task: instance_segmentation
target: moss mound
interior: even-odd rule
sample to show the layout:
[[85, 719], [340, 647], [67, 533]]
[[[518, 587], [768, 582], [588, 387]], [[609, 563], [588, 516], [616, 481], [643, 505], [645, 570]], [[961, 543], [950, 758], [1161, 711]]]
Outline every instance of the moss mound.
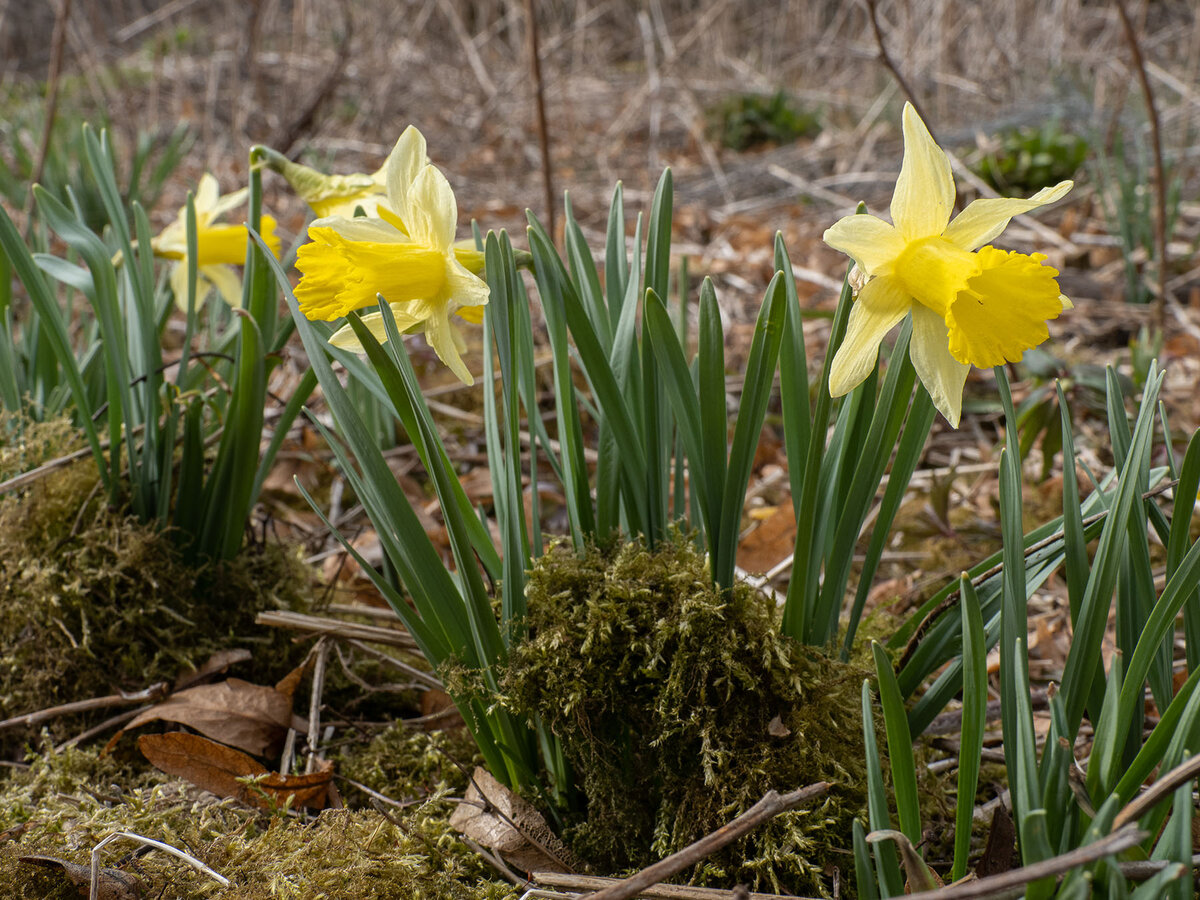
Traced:
[[542, 719], [560, 739], [586, 801], [585, 808], [566, 815], [565, 838], [575, 852], [609, 873], [644, 866], [693, 842], [748, 809], [769, 789], [786, 791], [823, 779], [836, 787], [814, 807], [788, 812], [688, 873], [693, 882], [725, 886], [743, 882], [759, 889], [807, 894], [831, 891], [830, 868], [850, 869], [851, 822], [866, 806], [859, 691], [865, 672], [831, 660], [780, 635], [776, 608], [764, 597], [742, 585], [725, 597], [711, 587], [704, 559], [688, 543], [676, 539], [651, 552], [636, 542], [579, 557], [561, 547], [537, 561], [528, 581], [529, 639], [514, 652], [503, 680], [506, 701], [516, 711]]
[[[306, 608], [312, 596], [312, 575], [296, 555], [276, 545], [249, 546], [233, 561], [196, 566], [187, 564], [171, 536], [107, 506], [97, 496], [94, 464], [86, 459], [0, 497], [0, 719], [80, 699], [143, 688], [159, 680], [169, 681], [219, 648], [242, 646], [255, 651], [253, 667], [239, 672], [243, 677], [268, 683], [286, 672], [303, 648], [293, 647], [286, 634], [254, 627], [256, 613], [269, 608]], [[0, 477], [31, 469], [74, 445], [74, 436], [65, 422], [22, 423], [18, 429], [10, 418], [0, 422]], [[0, 733], [0, 754], [17, 759], [32, 733], [13, 728]], [[78, 717], [53, 722], [51, 735], [57, 740], [83, 730]]]
[[[225, 802], [205, 802], [193, 788], [151, 771], [137, 775], [89, 752], [72, 751], [35, 757], [32, 767], [0, 784], [0, 896], [8, 898], [75, 898], [79, 892], [60, 874], [18, 861], [20, 856], [45, 855], [86, 866], [96, 842], [117, 831], [128, 831], [182, 848], [231, 881], [228, 888], [158, 850], [139, 856], [134, 842], [118, 842], [105, 849], [103, 864], [139, 876], [148, 896], [252, 900], [271, 898], [366, 900], [404, 897], [419, 900], [499, 900], [517, 897], [511, 886], [490, 880], [490, 872], [448, 827], [450, 803], [437, 793], [422, 804], [391, 812], [390, 819], [374, 811], [327, 811], [308, 821], [281, 815], [272, 817]], [[437, 740], [418, 733], [413, 742]]]

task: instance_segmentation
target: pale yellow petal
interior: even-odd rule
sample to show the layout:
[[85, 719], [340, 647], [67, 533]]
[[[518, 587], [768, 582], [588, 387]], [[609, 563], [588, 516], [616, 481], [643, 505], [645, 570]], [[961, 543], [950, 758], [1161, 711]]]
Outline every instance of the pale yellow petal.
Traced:
[[[330, 345], [358, 353], [365, 352], [352, 327], [348, 323], [336, 331], [329, 339]], [[382, 313], [375, 312], [360, 316], [362, 321], [376, 340], [382, 344], [387, 342], [387, 335]], [[421, 321], [409, 315], [401, 304], [389, 304], [398, 330], [402, 333]]]
[[186, 262], [172, 264], [169, 276], [169, 283], [174, 296], [175, 303], [178, 309], [186, 314], [188, 307], [188, 297], [187, 293], [188, 279]]
[[1043, 188], [1028, 199], [1014, 198], [992, 198], [975, 200], [949, 224], [944, 233], [946, 238], [965, 250], [975, 250], [993, 240], [1002, 233], [1013, 217], [1054, 202], [1066, 195], [1073, 187], [1073, 181], [1064, 181], [1052, 187]]
[[215, 206], [219, 197], [219, 184], [214, 176], [206, 172], [201, 177], [194, 196], [194, 204], [198, 219], [202, 214], [211, 214], [210, 212]]
[[428, 163], [426, 142], [420, 131], [410, 124], [404, 131], [386, 160], [383, 169], [387, 191], [392, 209], [403, 215], [403, 207], [410, 188], [419, 173]]
[[949, 221], [955, 198], [955, 187], [950, 165], [946, 156], [933, 140], [928, 130], [910, 103], [906, 103], [903, 112], [904, 152], [902, 165], [891, 204], [891, 215], [896, 227], [908, 241], [943, 233]]
[[473, 274], [452, 258], [448, 258], [446, 268], [446, 284], [444, 291], [451, 299], [455, 307], [481, 307], [488, 302], [490, 295], [490, 288], [483, 279]]
[[413, 241], [428, 247], [444, 252], [452, 253], [457, 222], [457, 206], [453, 192], [446, 178], [435, 166], [425, 166], [417, 175], [409, 190], [406, 204], [401, 216]]
[[[241, 188], [216, 200], [207, 211], [207, 221], [212, 222], [227, 212], [245, 204], [248, 194], [248, 188]], [[197, 203], [198, 218], [199, 216], [199, 204]]]
[[426, 340], [446, 366], [466, 385], [473, 385], [475, 380], [461, 357], [461, 349], [464, 345], [455, 325], [450, 320], [444, 308], [435, 312], [425, 323]]
[[315, 228], [331, 228], [345, 240], [387, 243], [396, 242], [408, 242], [408, 238], [387, 222], [380, 218], [331, 216], [315, 220], [309, 227], [310, 231]]
[[240, 308], [242, 304], [242, 286], [241, 281], [234, 269], [227, 265], [211, 265], [201, 267], [200, 272], [217, 290], [224, 302], [232, 308]]
[[913, 301], [895, 280], [887, 276], [881, 276], [870, 281], [865, 285], [851, 309], [845, 337], [835, 356], [831, 367], [829, 387], [831, 396], [842, 396], [861, 384], [875, 367], [880, 343], [884, 337], [909, 311]]
[[363, 194], [357, 194], [344, 197], [332, 197], [308, 202], [316, 215], [322, 218], [336, 216], [350, 218], [357, 217], [357, 212], [361, 208], [364, 216], [378, 218], [380, 206], [386, 207], [388, 200], [387, 195], [381, 191], [377, 192], [373, 191]]
[[892, 225], [874, 216], [863, 214], [845, 216], [824, 232], [823, 239], [826, 244], [852, 257], [864, 273], [869, 276], [890, 274], [891, 263], [904, 251], [905, 240]]
[[948, 343], [948, 329], [941, 317], [931, 310], [919, 304], [914, 304], [912, 311], [913, 319], [913, 332], [910, 344], [910, 357], [917, 375], [928, 392], [935, 406], [953, 427], [957, 428], [960, 420], [963, 388], [970, 367], [959, 362], [950, 353]]

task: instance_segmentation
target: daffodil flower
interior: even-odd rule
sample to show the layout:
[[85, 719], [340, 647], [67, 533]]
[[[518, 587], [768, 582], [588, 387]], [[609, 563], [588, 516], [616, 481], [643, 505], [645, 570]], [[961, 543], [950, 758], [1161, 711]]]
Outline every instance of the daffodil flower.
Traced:
[[[360, 208], [366, 216], [378, 217], [378, 205], [387, 202], [386, 179], [387, 161], [373, 174], [355, 173], [344, 175], [328, 175], [310, 167], [293, 162], [270, 148], [262, 147], [257, 149], [268, 167], [282, 175], [293, 189], [310, 207], [318, 217], [338, 216], [353, 217]], [[402, 146], [398, 143], [391, 153], [396, 154]]]
[[[227, 304], [235, 308], [241, 305], [241, 281], [231, 266], [243, 264], [246, 253], [247, 229], [241, 225], [217, 224], [216, 219], [245, 202], [247, 190], [242, 189], [220, 197], [217, 180], [207, 172], [201, 178], [194, 199], [198, 247], [196, 309], [201, 307], [214, 287]], [[188, 277], [187, 210], [186, 204], [171, 224], [152, 240], [151, 245], [155, 255], [177, 261], [170, 272], [170, 284], [178, 307], [186, 313]], [[270, 215], [263, 215], [261, 221], [261, 235], [277, 258], [282, 244], [275, 232], [276, 222]]]
[[1056, 269], [1044, 264], [1045, 256], [1004, 251], [988, 246], [1015, 216], [1060, 199], [1074, 186], [1069, 180], [1041, 190], [1028, 199], [1008, 198], [975, 200], [950, 222], [956, 192], [949, 162], [910, 103], [903, 110], [904, 156], [891, 205], [892, 224], [868, 214], [843, 217], [823, 234], [826, 243], [852, 257], [865, 280], [851, 310], [845, 338], [834, 358], [830, 376], [830, 395], [841, 396], [859, 385], [874, 368], [880, 342], [906, 315], [912, 314], [911, 361], [937, 408], [955, 428], [960, 420], [963, 387], [970, 366], [991, 367], [1020, 360], [1024, 352], [1048, 338], [1047, 322], [1072, 305], [1059, 291]]
[[[419, 132], [410, 126], [402, 135], [386, 166], [387, 202], [377, 205], [378, 217], [324, 217], [309, 226], [310, 242], [299, 249], [296, 266], [303, 273], [295, 294], [301, 310], [309, 319], [334, 320], [362, 307], [375, 306], [379, 297], [388, 302], [401, 332], [422, 331], [441, 360], [467, 385], [474, 381], [462, 358], [463, 340], [451, 315], [475, 322], [481, 321], [490, 288], [476, 273], [482, 270], [482, 254], [454, 245], [458, 206], [444, 174], [426, 162], [426, 144]], [[333, 345], [361, 351], [361, 347], [348, 325], [331, 336]], [[381, 313], [363, 315], [363, 320], [379, 341], [385, 339]]]

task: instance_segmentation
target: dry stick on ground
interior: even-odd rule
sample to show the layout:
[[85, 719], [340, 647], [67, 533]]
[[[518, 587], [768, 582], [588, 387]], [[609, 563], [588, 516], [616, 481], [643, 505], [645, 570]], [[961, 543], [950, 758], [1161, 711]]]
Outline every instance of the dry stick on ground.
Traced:
[[[51, 46], [51, 55], [47, 80], [47, 99], [43, 129], [30, 184], [39, 183], [43, 174], [56, 115], [59, 95], [59, 78], [62, 66], [68, 21], [73, 0], [62, 0], [56, 17]], [[27, 227], [27, 238], [32, 232], [32, 220], [30, 216], [33, 205], [33, 194], [31, 190], [27, 197], [24, 212], [29, 219]]]
[[308, 748], [308, 758], [306, 764], [306, 774], [313, 774], [316, 770], [319, 757], [320, 724], [319, 720], [328, 653], [329, 639], [323, 635], [318, 641], [315, 650], [315, 661], [312, 680], [307, 742]]
[[1147, 833], [1132, 825], [1127, 825], [1092, 843], [1056, 857], [996, 875], [970, 881], [965, 881], [936, 890], [910, 894], [905, 900], [978, 900], [1013, 896], [1021, 893], [1027, 885], [1045, 878], [1063, 874], [1075, 868], [1134, 847], [1146, 837]]
[[394, 628], [366, 625], [287, 611], [266, 611], [258, 614], [255, 624], [289, 629], [298, 631], [323, 634], [343, 639], [355, 639], [371, 643], [393, 646], [406, 650], [418, 651], [417, 643], [408, 632]]
[[1135, 821], [1182, 784], [1196, 777], [1200, 772], [1200, 755], [1196, 755], [1159, 777], [1151, 787], [1134, 799], [1115, 816], [1113, 825], [1114, 829]]
[[[738, 887], [731, 890], [670, 884], [659, 884], [642, 890], [640, 896], [657, 900], [740, 900], [782, 900], [783, 895], [764, 893], [739, 892]], [[545, 872], [533, 872], [532, 879], [535, 883], [573, 891], [595, 891], [620, 883], [622, 879], [607, 877]], [[789, 900], [798, 900], [792, 896]]]
[[537, 124], [541, 161], [544, 198], [548, 232], [554, 241], [556, 233], [556, 222], [555, 201], [549, 144], [549, 137], [544, 98], [544, 86], [540, 59], [538, 29], [533, 0], [525, 0], [524, 4], [531, 75], [534, 87]]
[[795, 808], [807, 801], [826, 793], [831, 785], [827, 782], [818, 782], [783, 795], [771, 790], [744, 814], [678, 852], [626, 879], [587, 896], [589, 900], [628, 900], [650, 886], [657, 884], [707, 857], [755, 829], [776, 815]]
[[1159, 115], [1135, 29], [1127, 11], [1124, 0], [1116, 0], [1115, 5], [1122, 23], [1125, 38], [1129, 45], [1133, 63], [1141, 88], [1150, 124], [1154, 166], [1155, 194], [1155, 239], [1157, 255], [1159, 283], [1155, 306], [1157, 327], [1160, 333], [1165, 332], [1166, 306], [1168, 302], [1167, 281], [1166, 188]]
[[99, 709], [142, 703], [148, 701], [155, 702], [166, 696], [168, 689], [166, 682], [161, 682], [135, 693], [122, 693], [96, 698], [68, 703], [0, 721], [0, 730], [21, 726], [31, 726], [60, 716]]

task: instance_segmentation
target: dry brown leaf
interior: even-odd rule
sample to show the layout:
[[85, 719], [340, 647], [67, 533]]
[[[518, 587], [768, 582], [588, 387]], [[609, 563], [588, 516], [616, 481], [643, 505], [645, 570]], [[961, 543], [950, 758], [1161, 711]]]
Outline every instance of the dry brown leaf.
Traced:
[[292, 704], [291, 693], [231, 678], [217, 684], [196, 686], [176, 693], [137, 716], [110, 743], [111, 747], [122, 733], [153, 721], [168, 721], [186, 725], [213, 739], [258, 756], [272, 756], [278, 751], [292, 721]]
[[429, 689], [420, 694], [420, 707], [421, 717], [427, 720], [422, 723], [422, 728], [427, 731], [443, 731], [465, 727], [465, 723], [449, 694], [439, 689]]
[[579, 870], [570, 853], [550, 829], [542, 816], [524, 799], [514, 794], [481, 767], [476, 767], [463, 802], [457, 806], [451, 816], [450, 825], [461, 833], [502, 855], [522, 871], [545, 871], [566, 872]]
[[[284, 806], [291, 796], [291, 805], [320, 809], [324, 808], [332, 778], [332, 762], [322, 762], [320, 771], [311, 774], [286, 776], [270, 772], [255, 759], [239, 751], [199, 736], [180, 732], [158, 735], [143, 735], [138, 740], [139, 749], [154, 766], [169, 774], [181, 777], [200, 788], [225, 798], [232, 798], [261, 809]], [[258, 778], [253, 786], [238, 779]]]
[[[99, 871], [98, 884], [98, 895], [101, 900], [136, 900], [144, 895], [141, 881], [135, 875], [111, 868], [102, 867]], [[66, 861], [52, 856], [35, 855], [18, 857], [18, 861], [59, 871], [72, 882], [83, 896], [88, 896], [90, 892], [91, 874], [90, 865], [83, 865]]]
[[313, 657], [311, 653], [307, 658], [276, 684], [275, 690], [285, 697], [289, 705], [289, 709], [296, 690], [300, 682], [307, 672], [312, 664]]
[[211, 676], [222, 674], [231, 666], [237, 663], [248, 661], [252, 659], [252, 654], [249, 650], [242, 648], [232, 648], [218, 651], [214, 653], [197, 669], [192, 669], [180, 674], [175, 683], [173, 691], [177, 692], [194, 686], [202, 682], [211, 680]]
[[248, 802], [248, 788], [237, 779], [268, 774], [268, 770], [256, 760], [242, 752], [199, 736], [181, 732], [171, 732], [164, 734], [139, 736], [138, 746], [143, 755], [156, 767], [169, 774], [181, 777], [202, 789], [222, 797], [232, 797]]
[[764, 573], [770, 570], [794, 551], [796, 526], [790, 502], [786, 502], [783, 507], [776, 507], [774, 513], [761, 519], [759, 526], [748, 534], [738, 547], [738, 563], [747, 573]]

